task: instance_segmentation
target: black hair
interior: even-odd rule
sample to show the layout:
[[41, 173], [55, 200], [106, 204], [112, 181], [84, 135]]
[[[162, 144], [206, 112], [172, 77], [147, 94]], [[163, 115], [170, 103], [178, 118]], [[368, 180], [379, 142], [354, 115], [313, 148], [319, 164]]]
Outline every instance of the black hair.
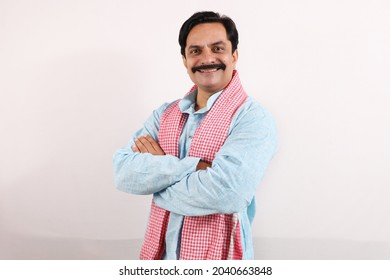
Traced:
[[188, 19], [184, 22], [180, 30], [179, 35], [178, 41], [181, 48], [181, 54], [185, 57], [185, 50], [187, 38], [192, 28], [199, 24], [206, 23], [214, 23], [214, 22], [223, 24], [225, 28], [227, 35], [228, 40], [232, 43], [232, 53], [237, 49], [238, 41], [238, 32], [235, 24], [232, 19], [227, 16], [223, 15], [222, 16], [218, 13], [210, 11], [205, 11], [203, 12], [198, 12], [194, 14]]

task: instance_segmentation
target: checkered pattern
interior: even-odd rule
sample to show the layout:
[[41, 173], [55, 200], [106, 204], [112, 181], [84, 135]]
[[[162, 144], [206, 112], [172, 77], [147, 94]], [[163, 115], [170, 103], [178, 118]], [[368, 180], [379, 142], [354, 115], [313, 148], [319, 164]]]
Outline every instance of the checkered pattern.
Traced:
[[195, 217], [189, 216], [185, 217], [183, 227], [181, 244], [180, 259], [185, 260], [217, 260], [238, 259], [242, 259], [242, 250], [240, 238], [240, 226], [237, 218], [237, 214], [213, 214], [215, 215], [199, 216]]
[[165, 248], [165, 235], [168, 223], [169, 217], [170, 212], [155, 205], [154, 201], [152, 201], [151, 210], [153, 214], [150, 218], [145, 237], [144, 243], [140, 253], [140, 259], [149, 260], [156, 260], [161, 259], [163, 253]]
[[[185, 216], [183, 226], [181, 244], [180, 259], [194, 260], [215, 259], [242, 259], [242, 249], [240, 239], [240, 225], [236, 214], [216, 214], [204, 216]], [[241, 85], [237, 72], [234, 71], [233, 77], [229, 85], [219, 97], [200, 125], [195, 131], [189, 151], [189, 156], [198, 157], [207, 162], [212, 162], [216, 154], [226, 140], [232, 118], [236, 110], [243, 104], [247, 97]], [[141, 251], [141, 259], [159, 259], [164, 249], [164, 240], [169, 217], [169, 212], [159, 207], [152, 202], [151, 213], [143, 247]], [[165, 111], [161, 119], [158, 139], [160, 145], [167, 154], [178, 156], [178, 145], [181, 132], [188, 116], [180, 111], [177, 101]], [[188, 94], [195, 90], [195, 85]]]

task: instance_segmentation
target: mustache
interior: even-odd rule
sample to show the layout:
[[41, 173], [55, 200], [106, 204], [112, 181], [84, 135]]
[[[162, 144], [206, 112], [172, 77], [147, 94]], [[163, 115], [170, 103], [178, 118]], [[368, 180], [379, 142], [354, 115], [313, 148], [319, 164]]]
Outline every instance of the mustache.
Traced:
[[191, 68], [192, 72], [195, 73], [196, 71], [210, 69], [220, 69], [224, 70], [226, 69], [226, 65], [222, 63], [218, 64], [212, 64], [196, 66]]

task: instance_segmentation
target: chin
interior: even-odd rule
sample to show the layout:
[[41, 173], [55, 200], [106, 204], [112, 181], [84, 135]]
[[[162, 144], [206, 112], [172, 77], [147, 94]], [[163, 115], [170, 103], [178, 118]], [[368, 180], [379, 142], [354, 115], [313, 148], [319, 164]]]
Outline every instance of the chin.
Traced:
[[200, 88], [204, 91], [210, 94], [213, 94], [223, 89], [223, 87], [212, 85], [202, 85], [198, 86]]

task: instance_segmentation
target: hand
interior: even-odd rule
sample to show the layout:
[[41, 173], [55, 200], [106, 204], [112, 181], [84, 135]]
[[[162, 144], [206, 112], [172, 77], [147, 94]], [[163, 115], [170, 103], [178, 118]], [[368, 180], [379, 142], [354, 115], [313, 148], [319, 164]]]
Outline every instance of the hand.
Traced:
[[158, 143], [149, 135], [144, 135], [146, 136], [142, 136], [138, 137], [135, 141], [135, 144], [132, 148], [133, 152], [145, 153], [149, 153], [153, 155], [165, 155], [165, 153]]
[[196, 168], [196, 171], [201, 170], [205, 170], [209, 167], [211, 167], [211, 164], [207, 162], [200, 160]]

